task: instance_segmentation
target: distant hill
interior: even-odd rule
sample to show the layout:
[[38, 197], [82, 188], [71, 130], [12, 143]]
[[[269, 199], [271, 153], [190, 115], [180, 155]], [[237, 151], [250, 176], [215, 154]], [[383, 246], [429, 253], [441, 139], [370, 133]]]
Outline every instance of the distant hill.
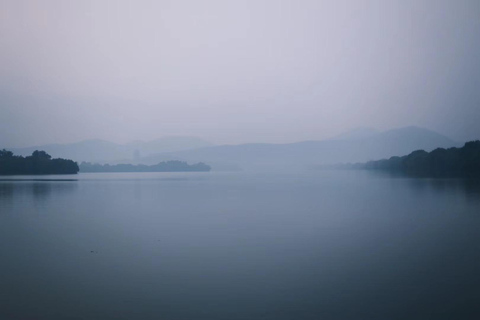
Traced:
[[352, 166], [353, 168], [381, 170], [393, 172], [398, 172], [416, 176], [431, 177], [442, 177], [446, 176], [465, 177], [480, 177], [480, 140], [468, 142], [461, 148], [452, 148], [446, 149], [442, 148], [438, 148], [430, 152], [419, 150], [413, 152], [408, 155], [400, 157], [396, 156], [389, 159], [368, 162], [363, 164], [357, 164]]
[[151, 141], [146, 142], [142, 141], [136, 141], [125, 144], [118, 144], [103, 140], [87, 140], [75, 143], [67, 144], [53, 144], [23, 148], [10, 148], [14, 153], [22, 155], [28, 155], [37, 150], [44, 150], [55, 157], [66, 158], [72, 159], [78, 162], [84, 161], [93, 162], [133, 162], [137, 159], [152, 154], [164, 152], [172, 152], [210, 146], [213, 144], [199, 138], [193, 137], [166, 137]]
[[439, 147], [448, 148], [459, 144], [442, 135], [427, 129], [416, 127], [406, 127], [383, 132], [373, 133], [364, 138], [352, 139], [341, 139], [318, 141], [308, 141], [286, 144], [250, 144], [214, 146], [176, 152], [162, 153], [141, 158], [138, 163], [154, 164], [167, 159], [175, 158], [183, 161], [194, 162], [206, 162], [212, 166], [212, 170], [216, 170], [216, 165], [238, 167], [245, 169], [275, 170], [280, 169], [302, 169], [311, 166], [344, 162], [362, 162], [406, 154], [418, 149], [431, 150]]
[[83, 162], [80, 165], [80, 170], [82, 173], [91, 172], [207, 172], [211, 170], [210, 166], [203, 163], [198, 163], [190, 165], [185, 162], [177, 161], [168, 161], [166, 162], [161, 162], [155, 165], [147, 166], [149, 165], [141, 165], [123, 164], [111, 165], [107, 164], [103, 165], [98, 164], [94, 164]]
[[16, 154], [29, 155], [35, 150], [41, 149], [56, 157], [73, 159], [78, 162], [83, 162], [119, 164], [124, 163], [154, 165], [162, 162], [176, 160], [192, 163], [205, 162], [216, 171], [261, 170], [296, 170], [319, 165], [362, 162], [404, 155], [419, 149], [430, 151], [438, 147], [445, 148], [455, 147], [460, 145], [448, 138], [431, 130], [412, 126], [381, 132], [368, 128], [359, 128], [338, 136], [329, 140], [317, 141], [307, 141], [285, 144], [252, 143], [248, 144], [214, 146], [201, 139], [189, 137], [168, 137], [148, 142], [140, 141], [131, 142], [123, 145], [101, 140], [88, 140], [77, 143], [60, 145], [59, 144], [28, 148], [12, 149]]
[[368, 138], [373, 136], [379, 133], [379, 131], [373, 128], [365, 127], [361, 127], [348, 131], [336, 136], [329, 140], [358, 140]]
[[151, 154], [162, 152], [170, 152], [179, 151], [203, 147], [212, 146], [213, 144], [209, 142], [202, 139], [196, 137], [174, 136], [165, 137], [151, 141], [134, 141], [126, 144], [126, 146], [135, 150], [139, 150], [139, 152], [145, 156]]

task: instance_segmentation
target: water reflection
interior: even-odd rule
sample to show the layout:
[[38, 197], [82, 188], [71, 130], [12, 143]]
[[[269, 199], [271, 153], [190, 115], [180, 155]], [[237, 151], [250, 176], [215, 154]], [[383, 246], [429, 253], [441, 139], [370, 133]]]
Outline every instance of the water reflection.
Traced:
[[303, 320], [324, 319], [479, 319], [477, 289], [480, 285], [479, 214], [480, 202], [466, 201], [465, 196], [478, 201], [480, 190], [477, 182], [455, 179], [421, 179], [378, 176], [365, 171], [327, 171], [313, 174], [211, 174], [202, 179], [191, 178], [187, 173], [184, 180], [164, 180], [162, 175], [80, 175], [78, 181], [0, 181], [0, 284], [0, 319], [46, 319], [50, 320], [77, 319], [295, 319]]
[[369, 171], [368, 174], [378, 178], [383, 178], [392, 179], [393, 182], [397, 181], [406, 181], [411, 188], [417, 192], [422, 193], [427, 192], [431, 192], [443, 194], [462, 193], [468, 201], [480, 201], [480, 179], [476, 178], [425, 178], [413, 177], [409, 175], [397, 172], [375, 171]]
[[73, 192], [77, 189], [78, 185], [76, 180], [0, 180], [0, 201], [6, 201], [15, 197], [20, 198], [32, 198], [35, 200], [43, 200], [51, 196], [55, 196]]
[[468, 200], [480, 200], [480, 180], [476, 179], [429, 179], [428, 182], [429, 184], [435, 191], [444, 193], [449, 192], [463, 192]]

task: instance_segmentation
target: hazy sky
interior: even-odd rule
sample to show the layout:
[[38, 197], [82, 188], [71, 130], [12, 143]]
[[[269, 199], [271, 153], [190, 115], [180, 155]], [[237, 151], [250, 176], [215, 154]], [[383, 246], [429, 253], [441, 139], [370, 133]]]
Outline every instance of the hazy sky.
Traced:
[[0, 0], [0, 146], [23, 146], [55, 142], [63, 143], [95, 138], [121, 142], [139, 139], [150, 140], [167, 135], [189, 135], [201, 137], [216, 143], [283, 142], [327, 138], [358, 126], [370, 126], [380, 129], [416, 125], [432, 129], [460, 140], [480, 138], [480, 1], [440, 0], [359, 1], [204, 0], [140, 1], [113, 0], [43, 1]]

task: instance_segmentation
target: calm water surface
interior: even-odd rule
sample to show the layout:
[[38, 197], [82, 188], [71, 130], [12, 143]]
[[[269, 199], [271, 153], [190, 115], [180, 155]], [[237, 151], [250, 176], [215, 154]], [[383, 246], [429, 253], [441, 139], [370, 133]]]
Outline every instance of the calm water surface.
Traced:
[[177, 174], [156, 173], [82, 174], [74, 176], [4, 177], [0, 180], [0, 319], [100, 319], [163, 319], [168, 320], [205, 319], [293, 319], [480, 319], [480, 187], [474, 180], [440, 180], [391, 177], [365, 172], [335, 172], [324, 171], [305, 174], [197, 173]]

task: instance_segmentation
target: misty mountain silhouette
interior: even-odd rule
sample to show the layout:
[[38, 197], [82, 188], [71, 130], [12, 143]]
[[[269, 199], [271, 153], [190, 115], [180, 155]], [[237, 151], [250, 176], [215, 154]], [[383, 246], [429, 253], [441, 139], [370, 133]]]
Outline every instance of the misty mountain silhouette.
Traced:
[[367, 127], [361, 127], [348, 131], [336, 136], [329, 140], [356, 140], [361, 139], [368, 138], [379, 133], [379, 131], [373, 128]]
[[125, 163], [153, 165], [163, 161], [179, 160], [191, 163], [204, 162], [211, 166], [212, 170], [269, 169], [303, 169], [310, 166], [344, 163], [364, 162], [403, 155], [419, 149], [430, 151], [436, 148], [448, 148], [462, 145], [442, 135], [430, 130], [412, 126], [380, 132], [370, 128], [358, 128], [340, 135], [328, 140], [314, 141], [306, 141], [284, 144], [252, 143], [237, 145], [225, 145], [213, 146], [208, 142], [198, 138], [190, 137], [167, 137], [149, 142], [135, 141], [125, 144], [118, 144], [102, 140], [88, 140], [71, 144], [55, 144], [26, 148], [12, 149], [16, 154], [27, 155], [38, 149], [44, 150], [55, 157], [72, 159], [79, 162], [85, 161], [116, 164]]
[[[124, 144], [118, 144], [111, 142], [97, 139], [68, 144], [53, 144], [23, 148], [8, 148], [16, 154], [27, 156], [36, 150], [44, 150], [54, 157], [73, 159], [78, 162], [86, 161], [89, 162], [131, 162], [136, 158], [162, 152], [172, 152], [209, 146], [213, 145], [209, 142], [195, 137], [171, 136], [173, 137], [165, 137], [155, 140], [146, 142], [142, 141], [135, 141]], [[167, 159], [171, 161], [176, 159]]]
[[190, 162], [206, 162], [215, 170], [224, 166], [238, 166], [244, 169], [254, 169], [303, 168], [323, 164], [333, 164], [343, 162], [364, 162], [399, 155], [407, 154], [415, 150], [422, 149], [429, 151], [439, 147], [447, 148], [460, 145], [445, 136], [427, 129], [411, 126], [377, 133], [371, 132], [365, 137], [360, 136], [356, 138], [355, 133], [350, 132], [347, 139], [337, 139], [318, 141], [308, 141], [285, 144], [279, 144], [253, 143], [249, 144], [213, 146], [177, 152], [161, 153], [142, 158], [138, 162], [146, 164], [152, 164], [172, 158]]

